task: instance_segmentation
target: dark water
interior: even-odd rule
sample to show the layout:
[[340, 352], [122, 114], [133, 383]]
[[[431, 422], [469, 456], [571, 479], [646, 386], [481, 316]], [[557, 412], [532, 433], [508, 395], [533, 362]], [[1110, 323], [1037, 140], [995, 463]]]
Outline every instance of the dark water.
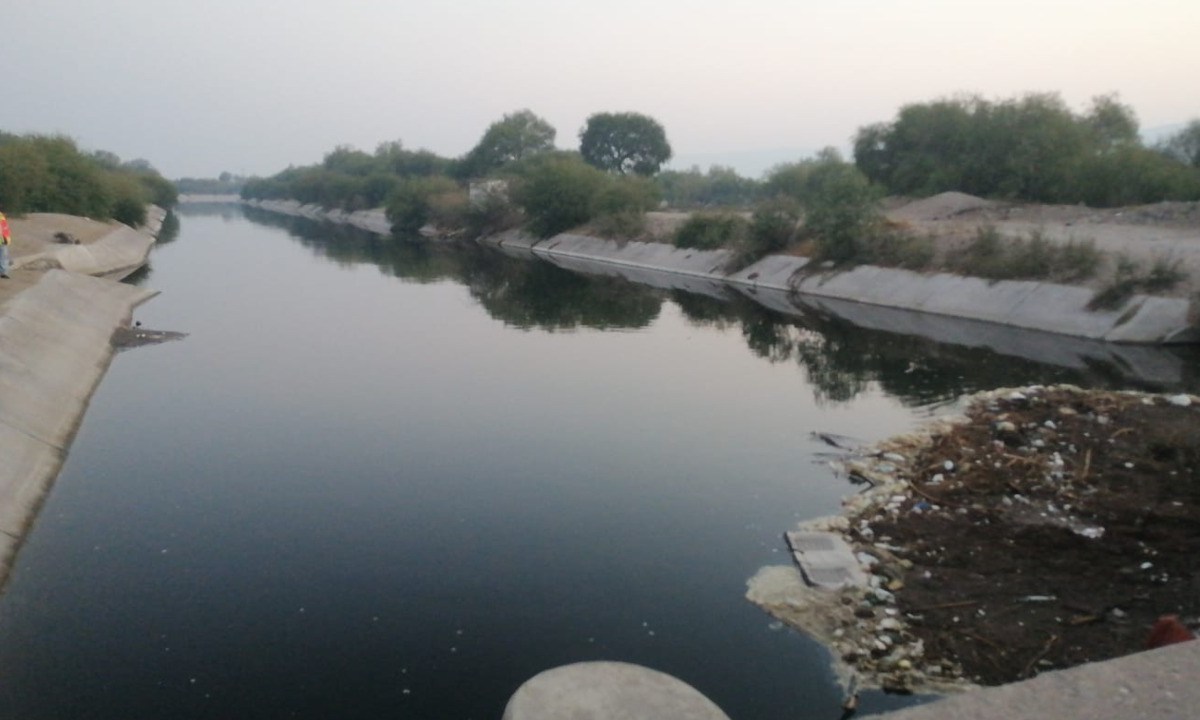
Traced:
[[[874, 440], [902, 431], [975, 389], [1053, 380], [1113, 386], [1130, 383], [1105, 367], [1069, 370], [821, 321], [807, 327], [747, 303], [655, 290], [479, 250], [405, 243], [229, 209], [186, 212], [176, 240], [159, 245], [141, 282], [165, 292], [137, 312], [148, 327], [191, 332], [185, 341], [124, 352], [114, 360], [0, 601], [0, 718], [498, 718], [515, 687], [542, 669], [599, 658], [639, 663], [674, 674], [708, 694], [734, 718], [837, 718], [840, 697], [823, 651], [743, 601], [745, 581], [763, 564], [786, 563], [780, 533], [800, 519], [831, 513], [851, 488], [832, 477], [809, 433], [820, 430]], [[867, 711], [914, 701], [872, 694], [863, 699]]]

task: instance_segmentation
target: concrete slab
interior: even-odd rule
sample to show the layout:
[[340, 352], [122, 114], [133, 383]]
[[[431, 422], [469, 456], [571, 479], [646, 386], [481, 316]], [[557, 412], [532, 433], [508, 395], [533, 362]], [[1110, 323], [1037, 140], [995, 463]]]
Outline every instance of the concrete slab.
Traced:
[[0, 445], [4, 450], [4, 462], [0, 464], [0, 533], [15, 537], [20, 535], [52, 479], [57, 473], [63, 458], [63, 452], [0, 422]]
[[808, 265], [809, 259], [804, 257], [788, 256], [768, 256], [729, 276], [727, 281], [755, 288], [765, 288], [777, 290], [790, 290], [798, 273]]
[[1200, 641], [1193, 641], [1112, 660], [1044, 674], [1028, 681], [973, 691], [925, 705], [879, 716], [880, 720], [1014, 720], [1062, 720], [1069, 718], [1092, 720], [1184, 720], [1200, 716]]
[[688, 684], [662, 672], [631, 664], [616, 662], [585, 662], [552, 669], [539, 674], [522, 685], [511, 698], [502, 717], [506, 720], [728, 720], [728, 716], [714, 703]]
[[733, 292], [726, 283], [699, 275], [688, 275], [626, 265], [620, 265], [583, 258], [555, 254], [543, 256], [543, 259], [565, 269], [584, 274], [617, 277], [645, 286], [667, 290], [681, 290], [724, 300], [728, 300]]
[[868, 583], [866, 574], [861, 568], [852, 550], [842, 537], [833, 533], [810, 531], [788, 531], [784, 536], [807, 583], [815, 588], [836, 589], [848, 586], [864, 586]]
[[725, 278], [724, 268], [728, 266], [733, 254], [726, 250], [707, 251], [678, 248], [663, 243], [623, 242], [568, 233], [562, 233], [540, 243], [533, 250], [538, 254], [567, 256], [674, 273], [697, 275], [718, 279]]
[[0, 466], [0, 576], [2, 582], [13, 554], [57, 473], [93, 390], [106, 370], [114, 352], [110, 342], [114, 329], [128, 322], [133, 307], [156, 293], [107, 280], [51, 269], [7, 301], [0, 316]]

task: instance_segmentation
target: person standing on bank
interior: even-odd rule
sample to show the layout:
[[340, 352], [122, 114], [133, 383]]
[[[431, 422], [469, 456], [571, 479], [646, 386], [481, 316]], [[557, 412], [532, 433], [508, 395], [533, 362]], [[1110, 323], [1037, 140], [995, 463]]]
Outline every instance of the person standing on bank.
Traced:
[[0, 212], [0, 278], [7, 279], [9, 278], [8, 272], [10, 265], [9, 246], [11, 242], [11, 232], [6, 218], [2, 212]]

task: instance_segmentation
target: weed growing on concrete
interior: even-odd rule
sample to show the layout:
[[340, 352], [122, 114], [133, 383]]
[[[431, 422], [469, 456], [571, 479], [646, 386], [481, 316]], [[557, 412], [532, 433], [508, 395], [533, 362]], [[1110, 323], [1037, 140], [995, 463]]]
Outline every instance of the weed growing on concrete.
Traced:
[[1088, 305], [1089, 310], [1107, 310], [1117, 308], [1138, 292], [1159, 293], [1171, 290], [1188, 276], [1182, 268], [1181, 259], [1162, 257], [1157, 258], [1148, 269], [1125, 254], [1117, 255], [1113, 278], [1103, 288], [1099, 290]]

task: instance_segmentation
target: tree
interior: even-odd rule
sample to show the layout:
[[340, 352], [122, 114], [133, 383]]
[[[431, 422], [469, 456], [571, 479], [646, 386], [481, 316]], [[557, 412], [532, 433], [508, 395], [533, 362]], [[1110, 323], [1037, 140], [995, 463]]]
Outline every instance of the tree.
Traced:
[[652, 175], [657, 173], [663, 163], [670, 159], [672, 152], [662, 125], [649, 116], [630, 112], [620, 113], [597, 113], [590, 116], [580, 134], [580, 152], [586, 162], [605, 171], [626, 174]]
[[1132, 145], [1138, 142], [1138, 123], [1132, 107], [1120, 103], [1118, 97], [1114, 94], [1093, 97], [1090, 111], [1085, 118], [1085, 122], [1095, 134], [1100, 146], [1105, 149], [1122, 145]]
[[1158, 146], [1159, 151], [1185, 164], [1200, 168], [1200, 119], [1193, 120], [1177, 133], [1170, 137]]
[[546, 121], [527, 109], [504, 115], [502, 119], [491, 124], [478, 143], [465, 157], [459, 171], [461, 176], [468, 177], [485, 175], [506, 165], [536, 154], [553, 150], [556, 130]]

